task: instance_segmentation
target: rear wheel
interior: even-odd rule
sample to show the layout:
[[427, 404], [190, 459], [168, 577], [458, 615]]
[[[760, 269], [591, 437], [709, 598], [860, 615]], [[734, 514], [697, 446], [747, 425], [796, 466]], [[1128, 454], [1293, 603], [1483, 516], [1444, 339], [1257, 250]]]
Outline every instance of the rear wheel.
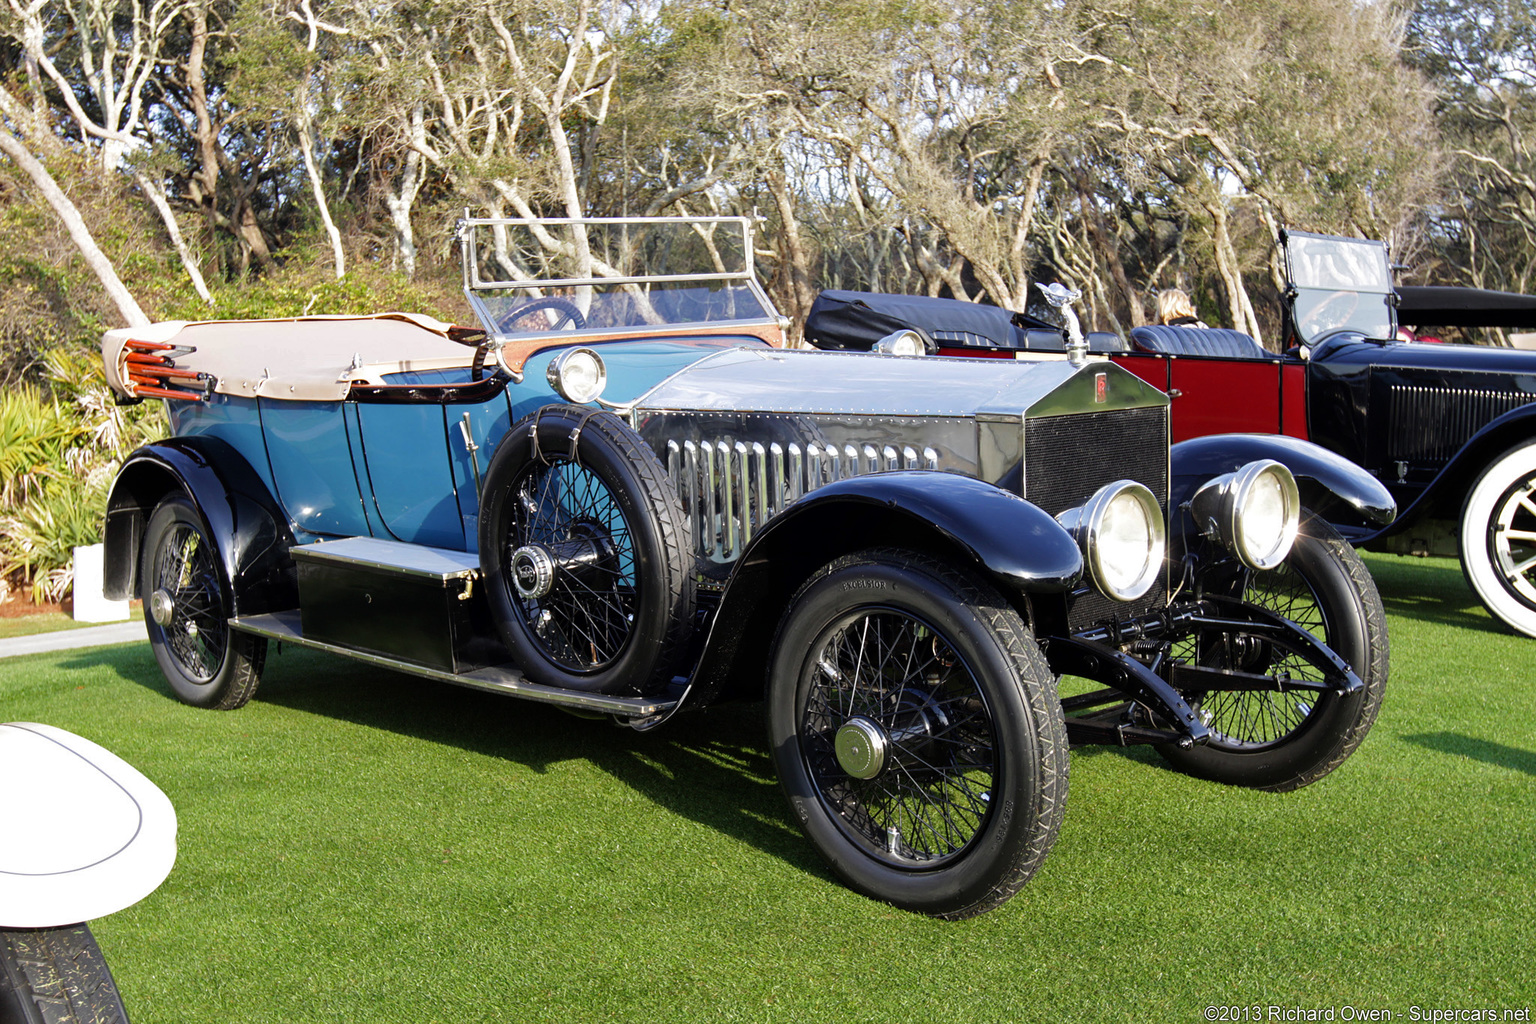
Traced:
[[13, 1024], [126, 1024], [127, 1016], [106, 961], [87, 925], [81, 924], [60, 928], [0, 931], [0, 1021]]
[[[1311, 690], [1185, 693], [1212, 732], [1208, 743], [1187, 749], [1168, 744], [1159, 750], [1178, 769], [1214, 781], [1274, 791], [1294, 790], [1325, 776], [1345, 760], [1362, 742], [1379, 712], [1388, 674], [1389, 653], [1384, 611], [1375, 585], [1357, 554], [1326, 521], [1306, 513], [1289, 557], [1274, 570], [1250, 571], [1240, 578], [1240, 596], [1246, 601], [1294, 621], [1327, 644], [1348, 663], [1366, 685], [1351, 697]], [[1197, 641], [1183, 654], [1211, 666], [1318, 681], [1323, 673], [1300, 658], [1261, 642], [1232, 647], [1221, 641]]]
[[189, 500], [178, 496], [164, 499], [150, 517], [146, 531], [139, 577], [148, 635], [155, 657], [176, 696], [188, 705], [232, 710], [247, 703], [259, 685], [266, 653], [266, 639], [231, 630], [232, 601], [230, 584], [202, 516]]
[[1053, 845], [1064, 814], [1068, 770], [1065, 726], [1051, 673], [1025, 623], [989, 584], [924, 557], [899, 551], [875, 551], [844, 557], [825, 567], [802, 588], [781, 623], [772, 655], [769, 712], [772, 752], [781, 782], [802, 829], [845, 882], [858, 891], [908, 910], [954, 919], [972, 916], [1003, 903], [1035, 873]]

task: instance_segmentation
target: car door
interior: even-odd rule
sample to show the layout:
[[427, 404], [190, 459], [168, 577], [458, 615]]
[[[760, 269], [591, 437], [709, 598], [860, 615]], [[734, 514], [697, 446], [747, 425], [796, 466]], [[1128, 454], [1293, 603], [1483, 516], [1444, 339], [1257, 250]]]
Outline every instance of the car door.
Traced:
[[1278, 356], [1267, 358], [1246, 358], [1134, 352], [1114, 355], [1112, 360], [1171, 396], [1172, 440], [1176, 442], [1217, 433], [1254, 432], [1306, 437], [1304, 367]]

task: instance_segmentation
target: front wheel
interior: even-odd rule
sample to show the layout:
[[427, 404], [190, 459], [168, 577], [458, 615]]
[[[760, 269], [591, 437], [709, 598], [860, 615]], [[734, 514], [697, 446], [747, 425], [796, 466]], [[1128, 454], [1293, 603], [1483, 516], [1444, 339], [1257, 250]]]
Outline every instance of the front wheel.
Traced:
[[189, 500], [178, 496], [163, 500], [148, 520], [142, 554], [140, 585], [147, 631], [155, 658], [177, 697], [189, 705], [226, 710], [244, 706], [258, 688], [266, 654], [267, 640], [232, 630], [229, 624], [233, 606], [230, 583], [201, 514]]
[[955, 920], [977, 914], [1005, 902], [1035, 873], [1053, 845], [1065, 812], [1068, 770], [1065, 724], [1050, 670], [1020, 615], [986, 582], [917, 554], [882, 550], [847, 556], [826, 566], [801, 588], [780, 624], [770, 664], [769, 721], [773, 755], [781, 782], [800, 826], [842, 879], [855, 890], [905, 909]]
[[126, 1024], [127, 1016], [104, 956], [86, 924], [58, 928], [0, 931], [0, 1020], [8, 1024]]
[[1467, 581], [1491, 614], [1519, 633], [1536, 637], [1536, 442], [1528, 442], [1506, 451], [1483, 471], [1466, 498], [1461, 519], [1460, 544], [1463, 571]]
[[[1351, 696], [1310, 690], [1185, 693], [1211, 731], [1208, 742], [1185, 750], [1171, 744], [1158, 749], [1174, 766], [1189, 774], [1219, 782], [1273, 791], [1291, 791], [1318, 780], [1339, 766], [1360, 745], [1378, 714], [1388, 677], [1389, 651], [1383, 606], [1373, 581], [1354, 549], [1324, 520], [1306, 513], [1287, 561], [1271, 571], [1249, 571], [1238, 578], [1238, 595], [1244, 600], [1296, 622], [1339, 654], [1365, 683], [1362, 690]], [[1181, 654], [1213, 667], [1319, 681], [1323, 673], [1300, 658], [1261, 643], [1232, 647], [1215, 638], [1200, 638]]]

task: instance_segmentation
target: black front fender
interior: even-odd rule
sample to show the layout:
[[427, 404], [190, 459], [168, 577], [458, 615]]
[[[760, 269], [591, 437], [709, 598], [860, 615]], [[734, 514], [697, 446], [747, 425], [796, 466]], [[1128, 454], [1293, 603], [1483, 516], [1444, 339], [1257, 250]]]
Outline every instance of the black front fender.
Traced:
[[[1257, 460], [1270, 459], [1285, 465], [1297, 480], [1303, 504], [1329, 521], [1382, 527], [1391, 523], [1398, 513], [1394, 497], [1375, 477], [1340, 455], [1311, 442], [1280, 435], [1248, 434], [1219, 434], [1188, 440], [1170, 446], [1171, 493], [1170, 510], [1179, 510], [1205, 481]], [[1174, 514], [1175, 523], [1188, 518]]]
[[108, 500], [105, 535], [105, 595], [115, 600], [137, 596], [137, 577], [145, 525], [154, 508], [168, 496], [179, 494], [188, 498], [201, 513], [232, 589], [233, 612], [240, 616], [298, 607], [294, 568], [289, 552], [295, 541], [291, 524], [249, 463], [230, 444], [210, 436], [174, 437], [139, 448], [126, 459], [114, 481]]
[[1049, 514], [1018, 496], [983, 481], [954, 474], [928, 471], [900, 471], [850, 478], [817, 489], [768, 522], [748, 543], [725, 589], [684, 702], [693, 707], [734, 696], [759, 696], [773, 636], [797, 589], [816, 569], [844, 554], [868, 548], [897, 548], [921, 552], [969, 567], [1022, 605], [1030, 595], [1068, 592], [1081, 578], [1084, 563], [1076, 542]]

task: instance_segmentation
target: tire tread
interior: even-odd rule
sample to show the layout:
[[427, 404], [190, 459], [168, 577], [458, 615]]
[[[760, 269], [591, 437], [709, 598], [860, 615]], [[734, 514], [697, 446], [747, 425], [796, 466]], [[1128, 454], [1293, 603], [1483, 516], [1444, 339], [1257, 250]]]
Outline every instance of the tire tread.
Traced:
[[127, 1016], [109, 967], [87, 925], [80, 924], [68, 927], [32, 930], [8, 930], [0, 933], [0, 954], [5, 959], [0, 974], [0, 1018], [11, 1020], [17, 1013], [26, 1024], [127, 1024]]

